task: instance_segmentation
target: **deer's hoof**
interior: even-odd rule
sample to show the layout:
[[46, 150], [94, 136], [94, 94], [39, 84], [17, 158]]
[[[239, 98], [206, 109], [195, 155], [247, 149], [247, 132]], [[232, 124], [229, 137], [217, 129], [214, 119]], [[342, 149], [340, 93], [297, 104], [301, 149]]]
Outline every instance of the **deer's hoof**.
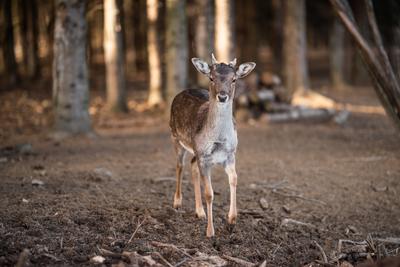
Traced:
[[205, 219], [206, 217], [205, 211], [204, 211], [203, 207], [196, 209], [196, 216], [200, 219]]
[[176, 198], [175, 196], [174, 201], [173, 207], [176, 209], [178, 209], [182, 207], [182, 198]]
[[237, 216], [235, 215], [228, 215], [228, 223], [231, 224], [236, 224], [236, 222]]
[[214, 237], [215, 235], [214, 229], [212, 226], [211, 228], [207, 227], [207, 237], [210, 238]]

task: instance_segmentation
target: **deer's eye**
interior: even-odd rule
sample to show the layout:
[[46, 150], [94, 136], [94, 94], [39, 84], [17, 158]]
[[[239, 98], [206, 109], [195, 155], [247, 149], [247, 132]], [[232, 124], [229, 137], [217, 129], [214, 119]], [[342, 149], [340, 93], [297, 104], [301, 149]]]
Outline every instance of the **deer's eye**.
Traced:
[[237, 77], [233, 78], [232, 83], [235, 83], [236, 82], [236, 78]]
[[209, 77], [210, 81], [214, 81], [214, 80], [211, 76]]

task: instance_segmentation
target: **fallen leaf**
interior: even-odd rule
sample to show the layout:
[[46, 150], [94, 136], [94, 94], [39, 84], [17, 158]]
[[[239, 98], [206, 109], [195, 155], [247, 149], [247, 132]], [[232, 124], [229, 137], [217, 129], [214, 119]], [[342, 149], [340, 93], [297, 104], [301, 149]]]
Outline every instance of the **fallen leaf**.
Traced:
[[43, 186], [44, 184], [44, 182], [38, 179], [33, 179], [31, 183], [32, 183], [33, 186]]
[[95, 256], [91, 258], [90, 261], [94, 263], [100, 264], [104, 262], [105, 260], [105, 258], [101, 256]]
[[261, 198], [259, 201], [261, 208], [265, 210], [269, 208], [269, 204], [267, 200], [265, 198]]

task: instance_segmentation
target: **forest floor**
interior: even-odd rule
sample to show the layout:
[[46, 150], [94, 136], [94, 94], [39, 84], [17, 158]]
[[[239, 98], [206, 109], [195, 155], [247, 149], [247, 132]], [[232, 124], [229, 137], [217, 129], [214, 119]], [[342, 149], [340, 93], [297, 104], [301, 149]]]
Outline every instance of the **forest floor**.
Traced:
[[[238, 188], [237, 193], [239, 215], [235, 228], [228, 227], [226, 219], [229, 206], [229, 190], [227, 177], [221, 168], [215, 167], [212, 177], [215, 192], [214, 209], [215, 239], [205, 238], [206, 222], [194, 216], [194, 195], [187, 167], [183, 184], [183, 208], [177, 211], [172, 208], [174, 189], [175, 158], [166, 121], [149, 111], [140, 111], [140, 105], [131, 101], [131, 113], [113, 117], [98, 114], [94, 116], [95, 136], [77, 137], [59, 140], [49, 137], [47, 113], [48, 103], [43, 97], [20, 91], [1, 93], [0, 118], [2, 124], [0, 135], [0, 266], [14, 266], [19, 259], [31, 266], [93, 265], [93, 256], [102, 255], [107, 266], [114, 264], [121, 266], [138, 261], [140, 266], [152, 259], [164, 266], [249, 266], [266, 261], [266, 266], [318, 266], [316, 262], [323, 259], [319, 244], [330, 260], [342, 253], [348, 243], [339, 248], [339, 240], [365, 241], [400, 237], [400, 145], [398, 133], [383, 112], [371, 88], [358, 88], [336, 93], [335, 98], [359, 106], [368, 106], [364, 112], [354, 112], [343, 126], [332, 123], [238, 124], [239, 145], [237, 155]], [[376, 253], [363, 243], [356, 245], [360, 251], [341, 254], [347, 262], [356, 263], [364, 252]], [[385, 243], [385, 253], [395, 254], [400, 244]], [[95, 115], [98, 98], [93, 98], [91, 112]]]

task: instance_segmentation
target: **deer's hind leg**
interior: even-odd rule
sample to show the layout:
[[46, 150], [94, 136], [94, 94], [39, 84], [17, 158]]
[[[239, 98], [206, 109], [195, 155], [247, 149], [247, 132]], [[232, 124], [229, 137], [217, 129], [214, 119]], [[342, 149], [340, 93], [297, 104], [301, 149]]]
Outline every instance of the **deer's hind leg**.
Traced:
[[206, 218], [206, 215], [203, 207], [201, 193], [201, 189], [199, 171], [196, 156], [194, 156], [191, 161], [191, 168], [192, 182], [194, 187], [195, 201], [195, 208], [196, 214], [198, 218]]
[[180, 208], [182, 205], [182, 189], [181, 191], [182, 183], [182, 178], [184, 162], [186, 151], [179, 143], [177, 140], [173, 140], [174, 142], [175, 150], [177, 155], [176, 174], [176, 189], [174, 197], [174, 202], [173, 207], [176, 208]]

